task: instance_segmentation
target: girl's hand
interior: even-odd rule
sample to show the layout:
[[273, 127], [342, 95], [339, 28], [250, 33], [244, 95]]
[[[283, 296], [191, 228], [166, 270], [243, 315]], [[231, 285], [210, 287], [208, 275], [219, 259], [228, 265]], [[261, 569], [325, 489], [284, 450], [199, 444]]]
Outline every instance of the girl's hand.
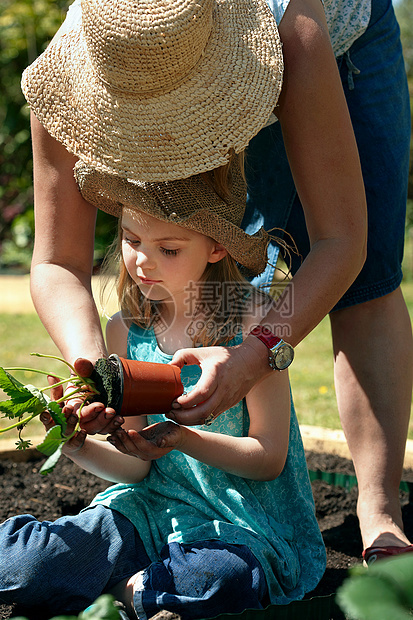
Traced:
[[202, 370], [202, 374], [194, 389], [190, 392], [177, 398], [172, 409], [166, 416], [180, 424], [189, 425], [195, 425], [204, 424], [211, 414], [214, 419], [220, 414], [241, 401], [255, 384], [265, 376], [272, 372], [268, 362], [268, 348], [254, 336], [250, 336], [240, 345], [229, 348], [218, 346], [213, 347], [182, 349], [176, 352], [170, 363], [182, 367], [186, 364], [198, 364]]
[[183, 440], [183, 429], [172, 422], [162, 422], [150, 426], [139, 432], [133, 429], [127, 430], [119, 429], [107, 438], [109, 442], [124, 454], [135, 456], [144, 461], [148, 461], [157, 459], [168, 453], [173, 449], [179, 448]]

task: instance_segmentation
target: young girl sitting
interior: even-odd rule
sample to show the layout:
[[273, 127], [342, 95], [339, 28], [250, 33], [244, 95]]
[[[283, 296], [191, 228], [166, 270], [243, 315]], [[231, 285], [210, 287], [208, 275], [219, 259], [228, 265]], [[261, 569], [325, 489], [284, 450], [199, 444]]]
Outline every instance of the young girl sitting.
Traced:
[[[132, 416], [103, 443], [80, 431], [65, 445], [65, 454], [82, 468], [117, 484], [104, 491], [80, 514], [41, 524], [30, 515], [15, 517], [0, 526], [1, 573], [0, 596], [4, 601], [43, 605], [58, 613], [82, 609], [103, 592], [110, 592], [125, 605], [129, 618], [147, 619], [163, 609], [179, 614], [184, 619], [204, 618], [298, 600], [317, 585], [325, 569], [325, 551], [316, 519], [302, 442], [291, 398], [287, 372], [275, 371], [250, 391], [243, 401], [201, 427], [181, 427], [162, 416]], [[121, 310], [107, 324], [107, 345], [110, 353], [151, 362], [169, 363], [176, 349], [218, 344], [237, 346], [266, 313], [271, 300], [246, 282], [236, 263], [254, 275], [264, 270], [269, 236], [263, 230], [251, 237], [239, 228], [245, 206], [245, 186], [237, 163], [213, 173], [173, 182], [139, 183], [104, 174], [78, 162], [74, 171], [83, 197], [120, 218], [118, 292]], [[201, 376], [199, 366], [184, 366], [180, 376], [188, 392]], [[144, 428], [155, 424], [150, 433]]]

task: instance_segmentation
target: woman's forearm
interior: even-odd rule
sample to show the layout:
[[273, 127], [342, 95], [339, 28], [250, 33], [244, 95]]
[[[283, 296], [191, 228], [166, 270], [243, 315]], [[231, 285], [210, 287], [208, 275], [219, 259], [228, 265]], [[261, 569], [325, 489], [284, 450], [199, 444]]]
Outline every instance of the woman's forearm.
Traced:
[[294, 346], [299, 343], [336, 304], [360, 272], [366, 256], [367, 234], [367, 211], [363, 180], [356, 142], [335, 59], [332, 51], [322, 5], [318, 0], [293, 0], [289, 5], [279, 27], [286, 67], [282, 91], [276, 111], [281, 127], [286, 150], [296, 188], [304, 211], [311, 250], [296, 274], [286, 294], [290, 296], [290, 311], [288, 317], [272, 311], [269, 318], [276, 325], [285, 326], [285, 335]]
[[[311, 251], [294, 277], [285, 289], [282, 296], [274, 302], [261, 324], [269, 327], [273, 333], [295, 346], [305, 338], [319, 323], [326, 316], [348, 288], [363, 265], [364, 259], [364, 247], [349, 239], [341, 239], [321, 240], [313, 245]], [[341, 259], [345, 255], [345, 260]]]
[[36, 310], [42, 322], [64, 358], [71, 363], [81, 356], [94, 362], [99, 358], [106, 355], [106, 348], [101, 328], [99, 315], [91, 293], [90, 282], [90, 277], [78, 275], [63, 266], [47, 263], [33, 263], [31, 271], [31, 293]]
[[83, 199], [76, 184], [73, 173], [76, 158], [71, 154], [46, 131], [33, 114], [31, 119], [33, 150], [35, 222], [35, 239], [31, 273], [31, 292], [36, 309], [43, 323], [64, 357], [71, 362], [80, 356], [94, 361], [106, 351], [96, 308], [91, 291], [91, 278], [93, 263], [95, 224], [97, 209]]

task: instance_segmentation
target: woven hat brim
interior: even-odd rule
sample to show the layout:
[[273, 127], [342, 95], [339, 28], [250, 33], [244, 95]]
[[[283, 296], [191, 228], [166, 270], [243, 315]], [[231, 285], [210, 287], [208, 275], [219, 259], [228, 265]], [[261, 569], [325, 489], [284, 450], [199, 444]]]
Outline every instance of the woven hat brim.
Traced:
[[[175, 224], [203, 234], [222, 244], [228, 252], [238, 263], [246, 268], [251, 275], [258, 275], [265, 270], [267, 263], [267, 250], [270, 238], [267, 232], [262, 228], [253, 235], [249, 235], [235, 223], [220, 215], [219, 211], [213, 212], [205, 208], [195, 209], [192, 213], [186, 209], [186, 215], [181, 217], [174, 212], [173, 199], [171, 203], [171, 209], [167, 211], [163, 205], [137, 183], [117, 176], [101, 172], [79, 161], [75, 168], [75, 177], [82, 195], [87, 201], [104, 211], [117, 217], [121, 217], [124, 208], [143, 212], [160, 220]], [[242, 189], [236, 187], [234, 193], [234, 201], [245, 200]], [[231, 205], [223, 204], [222, 212], [231, 211]], [[206, 187], [206, 191], [216, 196], [212, 189]], [[242, 218], [242, 210], [237, 209]]]
[[231, 149], [238, 153], [245, 148], [267, 121], [277, 102], [282, 83], [283, 63], [281, 45], [275, 20], [264, 0], [217, 0], [214, 27], [201, 61], [189, 78], [172, 91], [139, 97], [112, 89], [96, 75], [90, 61], [80, 27], [64, 35], [49, 47], [23, 74], [22, 83], [23, 92], [33, 112], [49, 133], [80, 159], [100, 170], [134, 180], [153, 181], [184, 178], [226, 164]]

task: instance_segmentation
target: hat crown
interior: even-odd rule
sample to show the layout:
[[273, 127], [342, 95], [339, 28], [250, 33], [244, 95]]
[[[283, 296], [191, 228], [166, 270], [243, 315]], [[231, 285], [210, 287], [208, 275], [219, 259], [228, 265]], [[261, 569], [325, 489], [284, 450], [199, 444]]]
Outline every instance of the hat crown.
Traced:
[[126, 93], [130, 92], [138, 96], [171, 89], [188, 76], [197, 64], [202, 55], [212, 30], [214, 0], [103, 0], [82, 0], [82, 26], [86, 44], [92, 64], [97, 75], [108, 86]]

